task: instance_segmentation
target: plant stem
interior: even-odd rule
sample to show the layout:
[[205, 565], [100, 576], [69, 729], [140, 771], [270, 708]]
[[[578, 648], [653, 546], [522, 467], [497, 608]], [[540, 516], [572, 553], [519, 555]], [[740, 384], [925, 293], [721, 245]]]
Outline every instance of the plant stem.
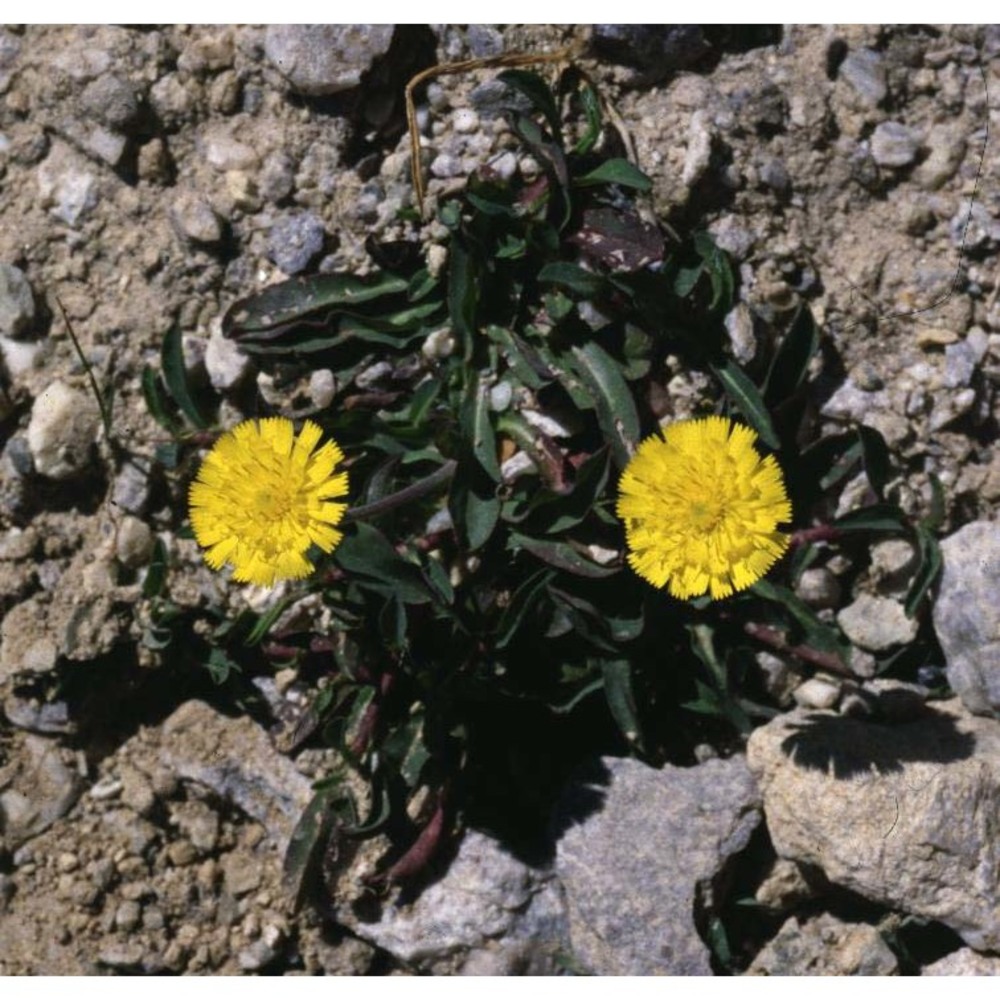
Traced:
[[448, 460], [430, 475], [394, 493], [373, 502], [350, 509], [344, 516], [342, 523], [376, 518], [424, 497], [450, 481], [454, 474], [457, 464], [455, 460]]

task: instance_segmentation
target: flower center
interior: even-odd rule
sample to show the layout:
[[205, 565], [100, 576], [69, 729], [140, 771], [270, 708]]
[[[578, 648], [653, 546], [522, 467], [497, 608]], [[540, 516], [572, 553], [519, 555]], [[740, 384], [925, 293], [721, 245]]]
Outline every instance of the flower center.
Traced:
[[255, 495], [255, 506], [259, 515], [270, 520], [280, 520], [291, 510], [292, 500], [289, 490], [273, 488], [259, 489]]
[[722, 518], [724, 509], [724, 503], [722, 498], [703, 498], [693, 501], [690, 506], [690, 514], [692, 526], [698, 531], [705, 532], [713, 530], [718, 524]]

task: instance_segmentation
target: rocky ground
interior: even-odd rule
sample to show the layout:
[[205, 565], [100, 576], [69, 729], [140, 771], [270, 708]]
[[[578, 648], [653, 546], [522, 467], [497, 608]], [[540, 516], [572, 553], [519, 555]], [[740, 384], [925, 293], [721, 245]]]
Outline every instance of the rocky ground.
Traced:
[[[995, 722], [969, 714], [998, 708], [995, 583], [1000, 567], [1000, 454], [994, 405], [1000, 365], [1000, 102], [1000, 29], [856, 26], [761, 29], [758, 33], [423, 27], [353, 29], [42, 27], [0, 31], [0, 973], [503, 972], [700, 973], [732, 967], [758, 973], [996, 973], [1000, 941], [994, 814], [1000, 794], [1000, 751]], [[223, 425], [241, 420], [256, 389], [270, 403], [287, 399], [220, 335], [219, 318], [231, 302], [282, 278], [316, 269], [369, 268], [364, 239], [401, 233], [398, 211], [413, 204], [401, 90], [412, 73], [437, 62], [570, 45], [620, 117], [649, 176], [657, 213], [679, 225], [702, 219], [739, 267], [741, 300], [727, 321], [736, 357], [751, 359], [769, 320], [808, 301], [829, 337], [823, 375], [812, 383], [815, 418], [832, 428], [862, 420], [883, 433], [901, 469], [896, 488], [908, 512], [926, 511], [933, 473], [947, 489], [945, 572], [933, 622], [956, 699], [924, 708], [921, 690], [888, 689], [869, 679], [872, 657], [913, 640], [916, 626], [900, 612], [914, 557], [908, 542], [885, 542], [847, 588], [836, 557], [804, 574], [799, 595], [837, 620], [856, 648], [856, 679], [802, 679], [776, 658], [761, 663], [795, 709], [754, 733], [746, 756], [657, 772], [631, 761], [608, 761], [565, 791], [547, 865], [520, 862], [480, 833], [467, 835], [445, 876], [418, 898], [369, 913], [346, 893], [325, 912], [294, 913], [279, 867], [293, 825], [325, 761], [311, 751], [292, 760], [276, 751], [262, 724], [268, 706], [296, 699], [294, 676], [262, 686], [258, 709], [234, 718], [210, 703], [212, 690], [158, 687], [156, 659], [144, 648], [140, 587], [156, 536], [171, 540], [175, 600], [236, 610], [273, 598], [226, 584], [203, 566], [193, 541], [175, 537], [184, 483], [148, 471], [163, 432], [145, 409], [139, 381], [173, 324], [181, 327], [189, 372], [224, 394]], [[535, 170], [491, 111], [491, 70], [431, 82], [417, 107], [431, 200], [489, 159], [499, 172]], [[63, 309], [101, 386], [113, 386], [115, 447], [108, 443], [86, 373], [68, 336]], [[742, 939], [721, 943], [719, 916], [738, 891], [757, 903]], [[329, 373], [318, 373], [298, 390], [318, 407], [332, 399]], [[929, 936], [916, 955], [899, 946], [917, 925]], [[679, 398], [700, 390], [683, 372], [670, 385]], [[861, 481], [842, 492], [841, 509], [856, 503]], [[604, 804], [576, 824], [580, 800]], [[431, 247], [442, 234], [430, 223], [421, 234]], [[856, 721], [859, 702], [876, 724]]]

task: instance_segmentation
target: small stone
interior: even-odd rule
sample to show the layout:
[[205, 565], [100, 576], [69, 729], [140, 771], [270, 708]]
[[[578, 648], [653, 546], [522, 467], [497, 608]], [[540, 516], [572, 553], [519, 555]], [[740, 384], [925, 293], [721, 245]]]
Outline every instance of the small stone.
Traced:
[[189, 124], [195, 98], [175, 72], [162, 77], [154, 83], [150, 91], [150, 103], [157, 116], [167, 128], [174, 129]]
[[137, 165], [138, 176], [144, 181], [154, 183], [162, 183], [168, 180], [170, 171], [170, 159], [165, 142], [158, 136], [140, 146], [138, 154]]
[[123, 787], [123, 783], [117, 777], [111, 776], [106, 776], [90, 787], [89, 796], [97, 801], [107, 801], [117, 797], [121, 794]]
[[910, 129], [900, 122], [888, 121], [880, 124], [876, 127], [870, 139], [872, 156], [880, 166], [893, 167], [905, 167], [913, 162], [920, 148], [920, 138]]
[[957, 388], [969, 385], [981, 357], [972, 344], [964, 340], [945, 346], [945, 362], [944, 385], [949, 388]]
[[327, 368], [315, 369], [309, 376], [308, 391], [311, 402], [318, 409], [325, 409], [330, 406], [336, 394], [337, 388], [337, 380], [333, 371]]
[[29, 332], [35, 318], [35, 303], [31, 287], [24, 273], [15, 266], [0, 262], [0, 334], [13, 337], [19, 337]]
[[841, 691], [839, 685], [815, 676], [807, 680], [798, 686], [792, 693], [795, 701], [800, 707], [822, 710], [833, 709], [840, 697]]
[[237, 853], [231, 853], [223, 860], [223, 866], [226, 888], [233, 896], [238, 898], [256, 890], [261, 885], [261, 872], [259, 862], [253, 858]]
[[220, 392], [230, 392], [242, 383], [251, 371], [252, 363], [249, 357], [243, 352], [235, 341], [223, 335], [219, 324], [213, 324], [206, 346], [204, 358], [205, 368], [212, 386]]
[[450, 328], [443, 328], [429, 333], [421, 348], [422, 354], [429, 360], [442, 360], [450, 356], [455, 351], [456, 341]]
[[79, 859], [75, 854], [68, 852], [63, 852], [56, 858], [56, 866], [58, 871], [62, 873], [70, 873], [76, 870], [79, 866]]
[[149, 496], [149, 481], [147, 473], [137, 465], [127, 460], [115, 479], [112, 494], [112, 502], [121, 509], [133, 514], [141, 514], [148, 502]]
[[257, 154], [252, 147], [234, 138], [226, 129], [214, 128], [205, 133], [200, 139], [197, 145], [201, 153], [210, 165], [221, 172], [236, 170], [249, 170], [255, 168], [258, 164]]
[[150, 907], [142, 910], [142, 924], [144, 929], [153, 931], [163, 929], [165, 925], [165, 919], [163, 911], [155, 907]]
[[839, 612], [837, 616], [838, 623], [850, 641], [863, 649], [875, 652], [884, 650], [913, 641], [917, 634], [918, 624], [915, 618], [907, 618], [902, 604], [889, 598], [862, 594], [850, 605]]
[[116, 536], [115, 544], [116, 558], [125, 566], [132, 568], [137, 568], [148, 563], [154, 543], [154, 537], [151, 529], [145, 522], [133, 516], [126, 516], [120, 523]]
[[712, 147], [712, 134], [710, 128], [710, 119], [707, 112], [699, 109], [692, 114], [688, 130], [687, 149], [681, 174], [682, 184], [691, 188], [705, 173], [710, 163]]
[[322, 220], [309, 213], [298, 213], [280, 218], [272, 225], [267, 237], [267, 251], [269, 259], [287, 275], [296, 275], [306, 269], [315, 256], [322, 251], [326, 234]]
[[119, 930], [126, 931], [132, 931], [139, 925], [142, 913], [142, 909], [139, 903], [132, 901], [125, 901], [120, 904], [115, 913], [115, 927]]
[[205, 803], [197, 800], [177, 804], [172, 810], [172, 818], [180, 829], [190, 840], [192, 845], [200, 851], [207, 852], [215, 850], [218, 844], [219, 834], [219, 815]]
[[283, 151], [270, 154], [266, 159], [257, 177], [258, 192], [265, 201], [275, 204], [287, 198], [293, 192], [295, 177], [294, 166], [290, 158]]
[[130, 84], [116, 75], [110, 74], [101, 76], [86, 86], [81, 95], [81, 104], [85, 110], [111, 129], [124, 133], [134, 123], [138, 113], [138, 102], [134, 91]]
[[941, 394], [935, 398], [934, 406], [928, 419], [928, 429], [932, 432], [940, 431], [969, 411], [975, 403], [976, 397], [976, 391], [972, 388], [965, 388], [956, 393]]
[[205, 198], [191, 192], [181, 192], [174, 201], [170, 214], [175, 229], [179, 236], [197, 244], [217, 244], [222, 238], [223, 232], [220, 220]]
[[297, 92], [310, 96], [323, 96], [356, 87], [373, 62], [387, 52], [393, 38], [394, 28], [390, 25], [304, 25], [285, 24], [267, 26], [263, 47], [266, 57]]
[[97, 958], [99, 963], [115, 968], [130, 970], [138, 969], [141, 965], [145, 954], [142, 945], [136, 943], [132, 944], [113, 944], [106, 947], [99, 952]]
[[99, 411], [91, 395], [71, 388], [59, 381], [52, 383], [35, 399], [27, 432], [27, 441], [36, 471], [43, 476], [59, 480], [70, 479], [91, 466], [91, 450], [97, 439], [100, 426]]
[[476, 132], [479, 127], [479, 118], [477, 113], [472, 108], [460, 108], [453, 113], [452, 120], [452, 126], [455, 132], [468, 134]]
[[264, 938], [260, 938], [248, 947], [239, 952], [238, 959], [239, 968], [245, 972], [256, 972], [264, 968], [276, 959], [280, 952], [279, 948], [267, 942]]
[[466, 30], [466, 39], [471, 55], [475, 58], [490, 58], [499, 55], [503, 52], [504, 44], [502, 33], [495, 28], [481, 24], [470, 24]]
[[444, 153], [437, 155], [429, 167], [431, 175], [437, 178], [446, 179], [454, 177], [461, 176], [463, 172], [462, 163], [457, 157]]
[[37, 177], [41, 206], [49, 208], [53, 215], [74, 228], [97, 206], [99, 200], [97, 179], [91, 171], [86, 160], [64, 143], [54, 142], [48, 156], [38, 167]]
[[178, 68], [188, 73], [201, 74], [228, 69], [233, 65], [234, 53], [233, 28], [226, 27], [216, 31], [209, 31], [191, 40], [184, 48], [177, 61]]
[[795, 590], [798, 597], [806, 603], [815, 608], [834, 608], [840, 603], [841, 593], [841, 588], [837, 578], [827, 566], [809, 568], [803, 571]]
[[849, 53], [839, 68], [839, 77], [847, 82], [864, 103], [872, 107], [876, 106], [886, 98], [888, 91], [885, 66], [882, 55], [871, 49], [863, 48]]
[[147, 816], [154, 810], [156, 803], [156, 798], [148, 778], [143, 772], [129, 764], [122, 764], [119, 770], [122, 786], [121, 798], [123, 803], [140, 815]]
[[963, 161], [966, 151], [965, 137], [951, 125], [938, 124], [931, 127], [927, 137], [926, 144], [930, 151], [926, 159], [919, 166], [914, 174], [915, 181], [926, 190], [937, 190], [953, 177]]
[[177, 841], [170, 844], [167, 849], [167, 855], [172, 865], [179, 868], [188, 866], [194, 863], [198, 858], [198, 852], [190, 842], [186, 841]]
[[888, 539], [871, 546], [871, 570], [876, 583], [882, 588], [905, 588], [916, 568], [916, 550], [912, 543], [904, 539]]
[[754, 334], [752, 317], [748, 308], [744, 303], [739, 303], [726, 316], [724, 322], [734, 357], [741, 363], [745, 364], [752, 360], [756, 354], [756, 339]]

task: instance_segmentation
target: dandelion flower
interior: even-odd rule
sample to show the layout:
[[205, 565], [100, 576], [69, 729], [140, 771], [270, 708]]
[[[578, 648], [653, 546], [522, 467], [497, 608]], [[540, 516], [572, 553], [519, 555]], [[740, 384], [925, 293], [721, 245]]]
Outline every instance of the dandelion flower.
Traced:
[[296, 439], [292, 422], [284, 417], [245, 421], [220, 437], [204, 460], [189, 495], [193, 531], [209, 566], [219, 570], [226, 562], [234, 566], [233, 580], [271, 587], [280, 580], [306, 577], [315, 568], [305, 555], [312, 544], [329, 553], [343, 536], [335, 527], [344, 515], [346, 504], [331, 501], [348, 494], [347, 472], [334, 472], [345, 456], [332, 440], [315, 450], [322, 435], [320, 427], [307, 419]]
[[713, 599], [725, 597], [758, 581], [786, 550], [789, 536], [777, 530], [778, 523], [790, 521], [791, 511], [780, 469], [773, 456], [761, 457], [755, 449], [756, 435], [749, 427], [718, 416], [680, 421], [666, 427], [662, 436], [653, 436], [643, 441], [621, 476], [617, 513], [625, 521], [629, 563], [637, 573], [656, 587], [667, 586], [672, 595], [683, 600], [709, 593]]

